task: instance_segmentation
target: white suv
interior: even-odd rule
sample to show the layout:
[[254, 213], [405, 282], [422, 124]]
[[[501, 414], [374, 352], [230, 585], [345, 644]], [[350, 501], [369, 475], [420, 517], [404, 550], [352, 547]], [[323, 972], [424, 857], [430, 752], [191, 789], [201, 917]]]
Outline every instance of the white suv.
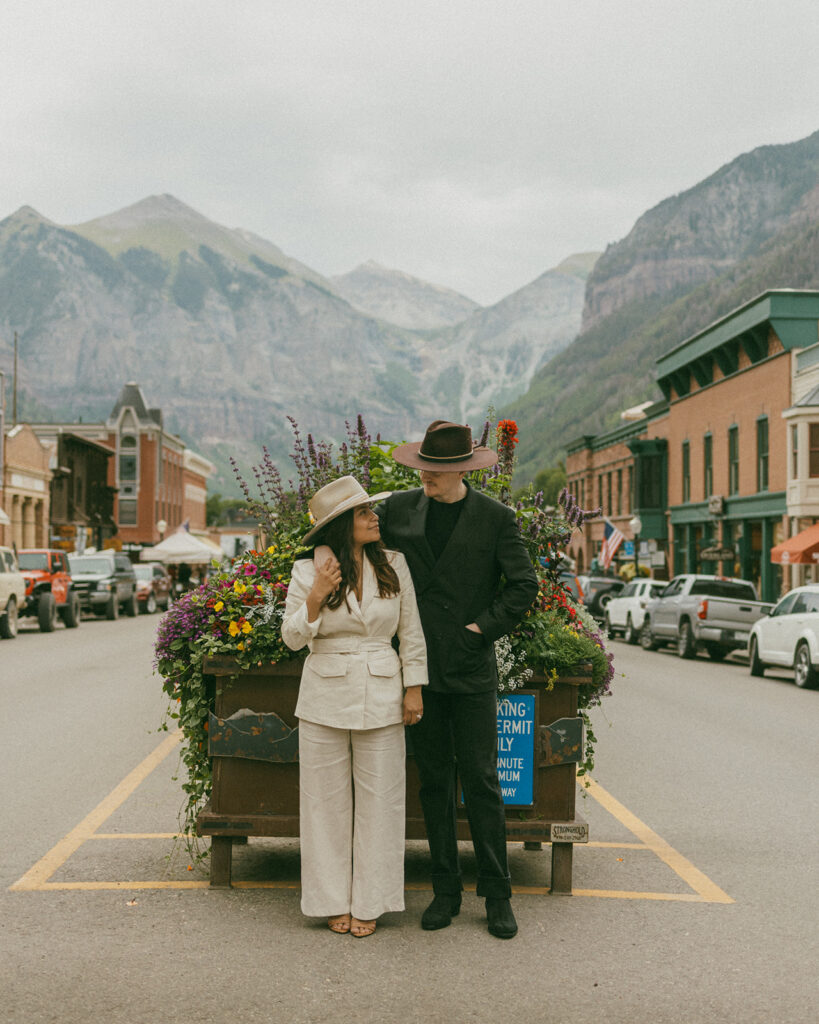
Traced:
[[25, 602], [26, 585], [24, 578], [20, 572], [15, 553], [11, 548], [0, 547], [0, 638], [9, 639], [16, 637], [17, 633], [18, 612]]
[[644, 621], [646, 605], [651, 600], [661, 595], [667, 586], [667, 582], [644, 578], [629, 583], [618, 596], [611, 598], [606, 607], [604, 625], [610, 637], [621, 631], [627, 643], [636, 644]]
[[813, 688], [819, 685], [819, 584], [809, 584], [794, 589], [784, 596], [770, 612], [754, 623], [749, 638], [749, 660], [751, 676], [763, 676], [766, 667], [778, 667], [793, 668], [796, 686]]

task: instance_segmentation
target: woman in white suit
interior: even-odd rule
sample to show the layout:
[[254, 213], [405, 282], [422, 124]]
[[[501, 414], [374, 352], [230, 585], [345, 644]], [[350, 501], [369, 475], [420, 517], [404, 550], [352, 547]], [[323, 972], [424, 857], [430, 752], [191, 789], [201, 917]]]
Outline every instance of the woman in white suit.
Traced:
[[[369, 496], [353, 477], [342, 477], [321, 488], [309, 502], [315, 525], [302, 540], [329, 546], [337, 558], [317, 564], [308, 557], [295, 562], [282, 625], [282, 638], [293, 651], [308, 646], [296, 710], [299, 724], [300, 794], [300, 832], [302, 871], [302, 912], [308, 916], [326, 916], [331, 930], [360, 937], [373, 934], [381, 913], [404, 910], [405, 750], [403, 726], [417, 724], [423, 713], [421, 687], [427, 683], [426, 648], [410, 574], [403, 554], [386, 549], [380, 539], [379, 521], [370, 504], [388, 494]], [[398, 653], [391, 643], [398, 636]]]

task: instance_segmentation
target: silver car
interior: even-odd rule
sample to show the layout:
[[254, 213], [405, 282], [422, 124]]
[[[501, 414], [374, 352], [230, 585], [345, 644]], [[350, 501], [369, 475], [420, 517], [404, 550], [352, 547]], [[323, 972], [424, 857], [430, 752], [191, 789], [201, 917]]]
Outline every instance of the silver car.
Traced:
[[785, 667], [794, 669], [796, 686], [812, 689], [819, 684], [819, 584], [809, 584], [792, 590], [779, 601], [769, 614], [757, 620], [753, 625], [749, 639], [749, 656], [750, 672], [752, 676], [763, 676], [766, 667]]

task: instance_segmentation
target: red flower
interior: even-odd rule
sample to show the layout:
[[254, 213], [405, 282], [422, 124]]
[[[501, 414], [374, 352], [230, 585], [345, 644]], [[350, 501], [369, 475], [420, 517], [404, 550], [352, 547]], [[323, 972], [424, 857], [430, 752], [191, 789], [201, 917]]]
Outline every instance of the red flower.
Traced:
[[505, 419], [498, 422], [496, 429], [496, 434], [499, 446], [504, 447], [512, 447], [518, 443], [518, 427], [515, 420]]

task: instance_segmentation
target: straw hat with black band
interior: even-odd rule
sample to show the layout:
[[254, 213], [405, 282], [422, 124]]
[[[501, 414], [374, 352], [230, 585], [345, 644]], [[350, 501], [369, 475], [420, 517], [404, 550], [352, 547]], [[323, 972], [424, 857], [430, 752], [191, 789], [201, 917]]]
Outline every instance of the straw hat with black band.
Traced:
[[393, 449], [392, 458], [401, 464], [414, 469], [435, 472], [467, 472], [490, 467], [498, 462], [497, 454], [487, 447], [478, 446], [473, 440], [470, 426], [439, 420], [430, 424], [422, 441], [403, 444]]
[[384, 499], [392, 495], [390, 491], [369, 495], [357, 480], [351, 476], [344, 476], [332, 481], [318, 490], [308, 502], [309, 510], [314, 523], [310, 530], [302, 537], [302, 543], [306, 544], [314, 538], [324, 526], [348, 510]]

